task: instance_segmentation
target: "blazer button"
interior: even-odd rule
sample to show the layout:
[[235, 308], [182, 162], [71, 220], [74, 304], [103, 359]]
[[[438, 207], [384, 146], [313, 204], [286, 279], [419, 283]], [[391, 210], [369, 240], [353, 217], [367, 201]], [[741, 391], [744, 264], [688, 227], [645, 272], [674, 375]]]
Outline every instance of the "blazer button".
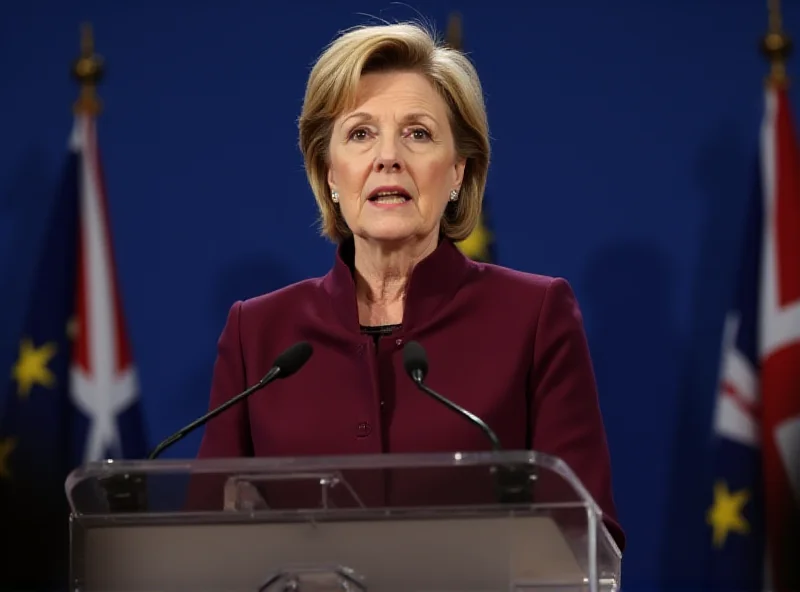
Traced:
[[361, 438], [368, 437], [371, 433], [371, 428], [370, 424], [365, 422], [360, 422], [357, 427], [357, 437]]
[[403, 339], [401, 338], [397, 338], [395, 343], [396, 343], [397, 346], [401, 346], [403, 343]]

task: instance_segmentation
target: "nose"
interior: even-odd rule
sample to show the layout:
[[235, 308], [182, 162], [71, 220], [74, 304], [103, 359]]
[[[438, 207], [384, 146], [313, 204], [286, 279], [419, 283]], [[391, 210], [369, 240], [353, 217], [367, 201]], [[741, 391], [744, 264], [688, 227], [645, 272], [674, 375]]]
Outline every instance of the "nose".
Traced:
[[373, 166], [374, 172], [394, 172], [403, 170], [403, 163], [399, 153], [398, 147], [393, 139], [383, 139], [378, 145], [378, 151]]

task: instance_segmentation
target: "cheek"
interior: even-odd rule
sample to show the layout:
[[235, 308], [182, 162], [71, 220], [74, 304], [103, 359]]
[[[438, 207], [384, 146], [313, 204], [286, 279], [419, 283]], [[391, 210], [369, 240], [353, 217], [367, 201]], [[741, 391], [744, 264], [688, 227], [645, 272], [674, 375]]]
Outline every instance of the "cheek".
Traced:
[[420, 173], [420, 189], [430, 195], [443, 196], [447, 195], [454, 180], [454, 168], [446, 159], [429, 160], [417, 169]]
[[332, 159], [331, 164], [331, 175], [338, 188], [341, 193], [350, 193], [354, 191], [360, 191], [364, 184], [370, 172], [369, 167], [365, 167], [359, 163], [357, 159]]

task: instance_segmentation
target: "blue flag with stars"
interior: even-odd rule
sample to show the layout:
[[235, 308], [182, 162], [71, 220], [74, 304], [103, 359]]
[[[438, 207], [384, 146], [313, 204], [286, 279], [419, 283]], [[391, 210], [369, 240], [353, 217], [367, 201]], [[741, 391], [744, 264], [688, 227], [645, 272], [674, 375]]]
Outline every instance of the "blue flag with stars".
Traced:
[[64, 483], [69, 473], [82, 464], [109, 458], [144, 458], [146, 449], [139, 399], [138, 378], [125, 325], [113, 259], [95, 121], [88, 115], [77, 115], [60, 187], [48, 219], [19, 340], [17, 354], [0, 398], [0, 589], [68, 589], [69, 507]]
[[10, 381], [0, 393], [0, 543], [0, 587], [9, 588], [57, 587], [66, 585], [68, 537], [68, 510], [64, 490], [64, 479], [79, 459], [73, 456], [69, 445], [73, 412], [68, 396], [70, 355], [69, 323], [74, 311], [78, 223], [78, 155], [71, 152], [66, 163], [61, 186], [48, 221], [32, 286], [17, 355], [9, 376]]
[[[497, 263], [497, 255], [493, 231], [485, 195], [482, 201], [482, 208], [474, 228], [468, 236], [455, 244], [464, 255], [475, 261], [486, 263]], [[456, 50], [463, 51], [462, 42], [462, 20], [460, 14], [454, 12], [449, 18], [446, 45]], [[448, 203], [448, 208], [456, 212], [460, 206], [458, 195], [454, 196], [455, 202]]]
[[711, 544], [709, 590], [724, 592], [755, 592], [763, 589], [764, 532], [762, 511], [763, 499], [761, 468], [761, 451], [758, 440], [756, 400], [758, 357], [757, 350], [761, 231], [763, 217], [761, 196], [758, 188], [751, 197], [739, 266], [739, 277], [733, 305], [726, 318], [713, 436], [713, 470], [712, 501], [706, 516]]
[[800, 173], [797, 165], [800, 154], [786, 87], [780, 79], [771, 81], [765, 92], [765, 110], [761, 128], [758, 181], [748, 214], [743, 252], [738, 269], [740, 275], [737, 297], [727, 315], [723, 343], [722, 362], [714, 423], [715, 461], [713, 500], [707, 514], [712, 546], [712, 589], [742, 592], [766, 590], [785, 592], [800, 590], [800, 386], [800, 190]]
[[459, 250], [472, 260], [487, 263], [493, 263], [497, 262], [497, 255], [489, 210], [485, 198], [479, 218], [475, 227], [468, 237], [462, 241], [456, 243]]

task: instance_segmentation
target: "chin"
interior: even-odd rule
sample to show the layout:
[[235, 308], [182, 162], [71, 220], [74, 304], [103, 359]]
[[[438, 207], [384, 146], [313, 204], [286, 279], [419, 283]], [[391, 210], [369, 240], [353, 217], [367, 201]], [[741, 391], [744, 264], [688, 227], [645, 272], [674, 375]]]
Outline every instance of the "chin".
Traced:
[[383, 234], [371, 234], [366, 237], [370, 242], [387, 245], [401, 245], [414, 242], [419, 239], [414, 234], [404, 233], [396, 233], [394, 234], [387, 233]]
[[403, 225], [381, 225], [373, 228], [364, 229], [362, 236], [368, 240], [376, 242], [397, 243], [401, 243], [413, 241], [419, 238], [419, 233], [417, 228], [404, 227]]

